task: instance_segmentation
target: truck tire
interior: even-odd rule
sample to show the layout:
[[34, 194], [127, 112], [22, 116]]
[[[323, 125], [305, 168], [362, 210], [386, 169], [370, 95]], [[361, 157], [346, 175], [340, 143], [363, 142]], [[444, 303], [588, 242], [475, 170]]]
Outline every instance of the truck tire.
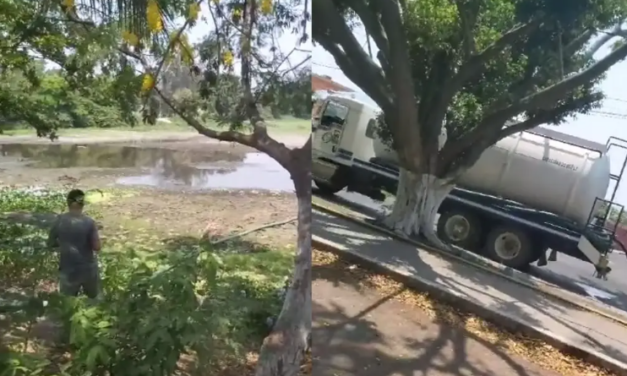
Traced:
[[533, 244], [530, 238], [524, 231], [512, 226], [499, 226], [491, 231], [488, 235], [485, 246], [485, 254], [493, 260], [510, 267], [517, 269], [524, 269], [535, 259], [536, 254], [533, 250]]
[[437, 232], [439, 239], [447, 243], [475, 252], [480, 250], [480, 244], [482, 232], [482, 228], [481, 223], [475, 215], [466, 211], [452, 209], [441, 213], [437, 223]]
[[320, 181], [314, 179], [314, 182], [316, 185], [320, 194], [325, 195], [331, 196], [335, 194], [345, 188], [345, 185], [335, 184], [327, 182]]

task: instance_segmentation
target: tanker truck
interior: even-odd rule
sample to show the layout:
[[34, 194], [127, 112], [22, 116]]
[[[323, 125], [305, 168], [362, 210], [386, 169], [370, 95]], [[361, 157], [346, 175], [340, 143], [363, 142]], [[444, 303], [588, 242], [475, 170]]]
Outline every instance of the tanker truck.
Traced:
[[[609, 150], [626, 149], [627, 141], [612, 137], [605, 145], [567, 135], [546, 127], [539, 127], [506, 137], [485, 151], [475, 165], [460, 177], [455, 188], [446, 198], [440, 208], [436, 228], [441, 240], [477, 253], [513, 268], [522, 269], [533, 263], [545, 264], [548, 249], [552, 254], [563, 253], [593, 264], [595, 277], [605, 278], [611, 269], [607, 255], [613, 248], [624, 248], [616, 238], [616, 228], [621, 221], [624, 206], [613, 202], [625, 168], [627, 157], [621, 161], [619, 174], [610, 173]], [[376, 119], [379, 109], [360, 100], [334, 93], [324, 99], [321, 110], [313, 120], [313, 179], [321, 194], [332, 195], [344, 189], [362, 194], [379, 201], [385, 200], [385, 192], [396, 194], [399, 172], [396, 154], [376, 136]]]

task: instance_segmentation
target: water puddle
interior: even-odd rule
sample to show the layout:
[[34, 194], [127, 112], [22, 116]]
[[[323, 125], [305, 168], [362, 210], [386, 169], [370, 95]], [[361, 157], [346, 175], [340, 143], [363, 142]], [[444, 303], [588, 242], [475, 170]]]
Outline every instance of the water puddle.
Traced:
[[278, 191], [291, 191], [293, 186], [288, 172], [282, 168], [279, 164], [263, 153], [248, 153], [241, 163], [216, 163], [202, 164], [184, 169], [174, 169], [168, 168], [164, 161], [159, 161], [149, 173], [144, 175], [124, 177], [117, 180], [117, 184], [128, 185], [142, 185], [166, 188], [173, 188], [179, 186], [186, 186], [201, 189], [254, 189]]
[[[157, 146], [143, 147], [137, 146], [101, 144], [74, 145], [64, 144], [2, 144], [0, 148], [0, 167], [36, 168], [43, 169], [111, 169], [114, 174], [118, 168], [125, 176], [116, 180], [117, 185], [138, 185], [177, 189], [183, 187], [198, 189], [251, 189], [281, 191], [293, 191], [293, 185], [289, 175], [280, 165], [265, 154], [234, 152], [227, 146], [207, 146], [200, 149], [189, 150]], [[128, 168], [133, 171], [129, 177]]]

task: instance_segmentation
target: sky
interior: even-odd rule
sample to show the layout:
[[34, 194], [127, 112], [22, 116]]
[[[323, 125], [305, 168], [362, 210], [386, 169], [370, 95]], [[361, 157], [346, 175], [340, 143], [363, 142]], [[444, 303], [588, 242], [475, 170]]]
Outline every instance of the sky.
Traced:
[[[621, 138], [627, 140], [627, 60], [613, 66], [607, 73], [605, 80], [601, 83], [600, 87], [607, 97], [595, 114], [581, 115], [559, 126], [556, 130], [564, 133], [605, 144], [610, 136]], [[347, 78], [337, 66], [333, 57], [317, 44], [313, 50], [312, 72], [317, 74], [330, 76], [333, 80], [357, 91], [359, 99], [366, 100], [374, 104], [354, 83]], [[612, 173], [618, 173], [627, 152], [617, 151], [610, 152], [610, 157], [612, 168]], [[625, 178], [618, 188], [616, 201], [627, 206], [627, 172]], [[353, 32], [366, 52], [368, 51], [366, 35], [363, 29], [358, 28]], [[604, 48], [598, 51], [595, 57], [608, 54], [610, 42]], [[376, 55], [376, 45], [371, 40], [372, 56]], [[627, 141], [623, 144], [627, 146]]]

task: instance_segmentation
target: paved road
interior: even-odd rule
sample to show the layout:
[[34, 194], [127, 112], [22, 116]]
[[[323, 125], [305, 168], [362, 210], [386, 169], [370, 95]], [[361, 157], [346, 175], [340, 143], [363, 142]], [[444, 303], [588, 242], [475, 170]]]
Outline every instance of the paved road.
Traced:
[[511, 376], [557, 376], [555, 372], [548, 371], [517, 356], [511, 356], [498, 347], [459, 329], [435, 322], [419, 310], [394, 300], [392, 296], [385, 296], [373, 289], [357, 287], [355, 282], [344, 276], [335, 278], [314, 268], [313, 293], [313, 352], [316, 376], [392, 376], [401, 375], [460, 376], [471, 375], [486, 376], [490, 375]]
[[531, 274], [558, 285], [571, 291], [602, 301], [619, 309], [627, 311], [627, 257], [621, 253], [615, 253], [610, 256], [613, 270], [609, 276], [607, 281], [597, 279], [592, 276], [593, 270], [591, 265], [580, 260], [562, 254], [558, 255], [558, 261], [550, 263], [547, 267], [532, 267]]
[[[606, 303], [619, 309], [627, 311], [627, 257], [622, 253], [617, 253], [611, 255], [612, 266], [613, 270], [607, 281], [597, 279], [592, 276], [594, 270], [591, 264], [582, 261], [562, 254], [558, 254], [558, 261], [549, 263], [547, 267], [532, 267], [529, 273], [568, 290]], [[362, 195], [351, 192], [342, 191], [333, 198], [326, 198], [341, 205], [348, 206], [365, 214], [374, 216], [381, 212], [382, 204]]]

